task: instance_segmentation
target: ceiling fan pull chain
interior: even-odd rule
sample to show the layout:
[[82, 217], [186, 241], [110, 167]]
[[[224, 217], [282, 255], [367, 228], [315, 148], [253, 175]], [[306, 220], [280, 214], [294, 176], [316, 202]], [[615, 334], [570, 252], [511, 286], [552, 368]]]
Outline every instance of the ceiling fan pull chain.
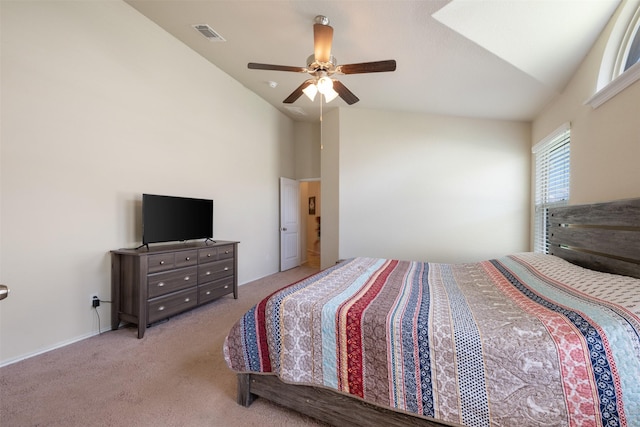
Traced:
[[323, 121], [322, 96], [324, 95], [320, 94], [320, 134], [321, 144], [320, 149], [323, 150]]

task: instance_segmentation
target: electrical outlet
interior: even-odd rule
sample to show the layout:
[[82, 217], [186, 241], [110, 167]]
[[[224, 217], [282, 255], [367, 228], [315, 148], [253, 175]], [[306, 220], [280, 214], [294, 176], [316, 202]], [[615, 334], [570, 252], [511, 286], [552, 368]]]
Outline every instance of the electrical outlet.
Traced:
[[91, 298], [91, 304], [93, 308], [99, 307], [100, 305], [100, 300], [98, 296], [96, 295], [92, 295]]

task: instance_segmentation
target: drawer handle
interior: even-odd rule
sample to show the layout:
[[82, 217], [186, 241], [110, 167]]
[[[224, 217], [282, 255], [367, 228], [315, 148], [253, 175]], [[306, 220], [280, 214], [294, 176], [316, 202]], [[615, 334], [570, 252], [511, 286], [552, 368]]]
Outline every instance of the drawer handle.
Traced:
[[213, 255], [211, 253], [207, 253], [207, 257], [211, 257]]
[[229, 269], [230, 268], [226, 267], [225, 266], [224, 271], [228, 271]]
[[207, 291], [206, 294], [206, 295], [210, 295], [211, 293], [211, 291]]
[[190, 260], [190, 257], [186, 257], [185, 260], [188, 261]]
[[227, 250], [226, 249], [225, 254], [229, 254], [229, 252], [231, 251]]
[[190, 280], [190, 277], [189, 276], [185, 276], [184, 280], [186, 281]]
[[226, 285], [225, 284], [224, 289], [228, 289], [228, 287], [230, 286]]
[[162, 311], [166, 308], [164, 306], [160, 306], [159, 308], [158, 306], [158, 311]]
[[211, 272], [210, 271], [206, 271], [205, 275], [207, 275], [207, 276], [211, 274]]
[[159, 287], [163, 287], [165, 285], [164, 282], [160, 282], [156, 285]]
[[163, 259], [161, 262], [160, 260], [160, 265], [164, 265], [165, 263], [165, 262]]
[[190, 298], [185, 298], [184, 302], [186, 303], [190, 301]]

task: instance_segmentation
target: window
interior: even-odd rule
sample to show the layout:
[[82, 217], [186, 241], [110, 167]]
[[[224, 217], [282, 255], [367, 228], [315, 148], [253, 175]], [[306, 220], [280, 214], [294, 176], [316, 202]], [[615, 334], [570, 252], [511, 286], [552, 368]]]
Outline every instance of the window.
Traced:
[[640, 61], [640, 6], [639, 6], [629, 24], [624, 38], [620, 48], [619, 57], [619, 62], [621, 65], [616, 73], [621, 74]]
[[[627, 60], [625, 64], [625, 71], [640, 61], [640, 25], [638, 25], [636, 28], [635, 36], [632, 43], [630, 45], [629, 50], [627, 53]], [[640, 20], [638, 23], [640, 24]]]
[[566, 123], [533, 147], [535, 164], [534, 235], [534, 252], [548, 253], [547, 218], [547, 210], [551, 207], [567, 205], [569, 197], [570, 155], [570, 125]]
[[640, 79], [640, 0], [624, 0], [607, 43], [603, 56], [597, 83], [597, 92], [585, 102], [595, 109]]

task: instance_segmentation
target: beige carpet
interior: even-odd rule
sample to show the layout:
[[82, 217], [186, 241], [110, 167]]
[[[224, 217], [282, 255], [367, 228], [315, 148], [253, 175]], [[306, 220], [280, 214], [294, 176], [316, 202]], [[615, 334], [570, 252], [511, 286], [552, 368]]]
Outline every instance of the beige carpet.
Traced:
[[[312, 426], [325, 425], [260, 399], [256, 400], [251, 407], [245, 408], [236, 404], [236, 376], [227, 367], [222, 354], [223, 341], [232, 324], [247, 310], [265, 296], [283, 286], [312, 274], [317, 270], [307, 267], [300, 267], [258, 280], [240, 287], [238, 301], [228, 295], [212, 303], [148, 328], [143, 339], [136, 339], [136, 329], [131, 327], [107, 332], [68, 346], [0, 368], [0, 425], [4, 427], [39, 426]], [[105, 319], [110, 307], [104, 303], [99, 309]], [[103, 320], [103, 329], [109, 328]]]

